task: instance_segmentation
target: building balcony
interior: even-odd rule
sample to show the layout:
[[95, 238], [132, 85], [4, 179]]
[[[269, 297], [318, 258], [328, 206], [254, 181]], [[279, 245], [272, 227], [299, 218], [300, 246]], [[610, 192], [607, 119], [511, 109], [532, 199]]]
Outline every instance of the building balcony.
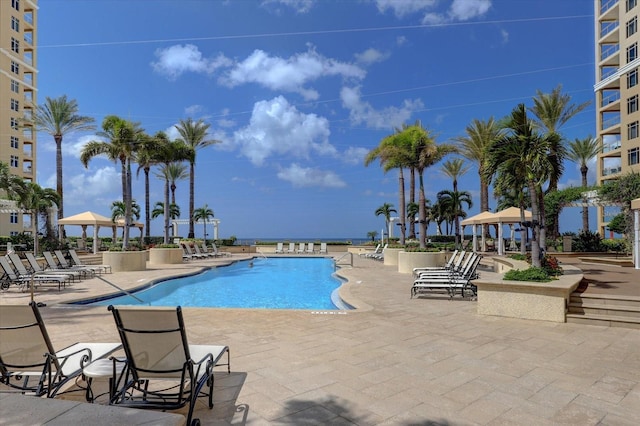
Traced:
[[620, 115], [615, 115], [610, 117], [604, 118], [601, 124], [602, 133], [609, 134], [620, 134]]
[[622, 169], [622, 167], [620, 166], [616, 166], [614, 167], [603, 168], [602, 171], [602, 176], [610, 176], [621, 173]]
[[599, 20], [612, 20], [616, 19], [619, 15], [619, 0], [601, 0], [600, 5], [600, 13]]
[[611, 45], [602, 46], [601, 50], [600, 59], [600, 66], [619, 66], [620, 62], [619, 45], [615, 44]]
[[600, 38], [599, 43], [604, 43], [608, 44], [615, 43], [619, 42], [619, 21], [607, 21], [600, 23]]
[[620, 111], [620, 91], [610, 91], [605, 93], [604, 91], [600, 106], [601, 111], [607, 111], [609, 112]]

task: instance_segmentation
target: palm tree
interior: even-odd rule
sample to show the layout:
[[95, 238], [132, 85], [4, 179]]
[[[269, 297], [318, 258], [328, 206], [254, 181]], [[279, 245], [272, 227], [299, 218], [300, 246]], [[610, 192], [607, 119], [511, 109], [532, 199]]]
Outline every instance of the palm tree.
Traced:
[[444, 190], [437, 193], [438, 200], [444, 211], [448, 212], [448, 216], [452, 218], [454, 223], [455, 245], [458, 249], [460, 241], [460, 218], [466, 217], [466, 213], [463, 208], [463, 204], [467, 204], [467, 208], [471, 208], [473, 204], [470, 193], [466, 191], [456, 191]]
[[[417, 203], [412, 201], [407, 203], [406, 210], [406, 221], [410, 224], [409, 228], [411, 232], [410, 231], [409, 238], [411, 239], [415, 239], [415, 229], [414, 225], [415, 221], [415, 217], [419, 214], [419, 207]], [[429, 200], [427, 200], [427, 204], [430, 204]]]
[[420, 121], [404, 130], [411, 143], [411, 166], [418, 172], [419, 186], [419, 201], [420, 241], [420, 248], [426, 248], [426, 230], [427, 226], [426, 219], [426, 199], [424, 187], [424, 173], [425, 169], [439, 162], [445, 156], [450, 153], [458, 151], [455, 146], [447, 144], [436, 144], [434, 135], [428, 130], [423, 128]]
[[[599, 139], [588, 136], [587, 138], [581, 139], [577, 138], [572, 142], [570, 142], [567, 154], [567, 158], [579, 165], [582, 179], [582, 187], [586, 189], [588, 186], [587, 178], [588, 168], [588, 162], [599, 154], [602, 149]], [[585, 204], [582, 209], [583, 231], [586, 232], [589, 230], [589, 215], [588, 206]], [[586, 203], [586, 199], [582, 201]]]
[[466, 173], [469, 169], [469, 167], [464, 165], [464, 160], [460, 159], [447, 160], [442, 166], [441, 170], [444, 174], [452, 179], [453, 187], [453, 191], [456, 192], [458, 191], [458, 178]]
[[392, 204], [388, 203], [385, 203], [377, 209], [376, 208], [375, 215], [378, 216], [384, 216], [385, 220], [385, 224], [387, 229], [387, 234], [388, 236], [387, 243], [391, 234], [390, 230], [391, 218], [391, 213], [397, 213]]
[[203, 234], [204, 232], [203, 238], [206, 245], [207, 234], [206, 229], [206, 224], [209, 219], [214, 217], [214, 213], [213, 210], [209, 208], [207, 204], [202, 207], [194, 210], [194, 214], [193, 217], [194, 221], [203, 220]]
[[148, 243], [150, 238], [150, 224], [151, 220], [150, 203], [150, 171], [152, 166], [156, 164], [155, 158], [155, 153], [157, 149], [157, 140], [154, 138], [149, 138], [147, 137], [142, 140], [135, 153], [135, 160], [138, 165], [136, 176], [139, 175], [140, 170], [144, 170], [145, 194], [145, 243]]
[[372, 242], [376, 240], [375, 239], [377, 236], [377, 231], [370, 231], [367, 233], [367, 237], [371, 239]]
[[[561, 128], [572, 118], [590, 105], [590, 101], [577, 105], [571, 102], [571, 96], [567, 94], [562, 94], [562, 85], [559, 85], [549, 93], [544, 93], [537, 89], [536, 97], [533, 98], [534, 106], [529, 109], [535, 115], [535, 125], [540, 129], [546, 132], [546, 136], [550, 141], [549, 160], [554, 167], [549, 178], [549, 183], [546, 193], [557, 191], [558, 187], [558, 182], [564, 170], [562, 165], [567, 154], [564, 143], [565, 139], [561, 132]], [[557, 216], [552, 222], [555, 226], [551, 231], [554, 236], [559, 235], [559, 225]]]
[[[111, 220], [115, 225], [119, 220], [124, 219], [126, 212], [126, 207], [124, 202], [116, 200], [112, 202], [111, 207]], [[139, 220], [140, 216], [140, 207], [135, 200], [132, 200], [131, 205], [131, 215], [134, 220]], [[123, 230], [123, 238], [124, 236], [124, 228]]]
[[507, 123], [509, 133], [488, 147], [487, 153], [488, 163], [485, 172], [491, 175], [497, 173], [500, 178], [510, 178], [517, 182], [524, 182], [528, 189], [531, 202], [533, 235], [531, 243], [532, 259], [532, 266], [541, 267], [540, 249], [544, 247], [544, 218], [541, 213], [544, 209], [544, 200], [542, 196], [542, 185], [553, 172], [554, 166], [549, 157], [553, 139], [535, 131], [532, 121], [527, 116], [525, 104], [520, 104], [512, 112]]
[[164, 214], [164, 243], [167, 244], [169, 240], [169, 236], [170, 220], [171, 216], [169, 211], [170, 205], [170, 182], [171, 176], [169, 172], [170, 166], [176, 162], [185, 161], [190, 161], [196, 153], [192, 148], [180, 140], [170, 141], [165, 133], [159, 132], [155, 137], [159, 143], [155, 155], [155, 161], [161, 165], [160, 169], [160, 173], [156, 173], [157, 176], [163, 179], [165, 183], [164, 188], [165, 200], [163, 204], [165, 209]]
[[499, 123], [491, 116], [488, 120], [484, 121], [475, 119], [465, 128], [466, 136], [457, 137], [453, 139], [457, 144], [460, 154], [470, 161], [475, 163], [478, 169], [478, 173], [480, 178], [480, 212], [489, 211], [489, 199], [488, 190], [491, 180], [491, 176], [487, 176], [484, 172], [486, 165], [486, 150], [488, 146], [501, 137], [503, 131]]
[[[78, 105], [76, 99], [68, 100], [66, 95], [54, 99], [47, 97], [44, 104], [38, 105], [33, 116], [33, 122], [37, 130], [53, 136], [56, 147], [56, 190], [60, 198], [58, 213], [58, 219], [64, 218], [63, 175], [62, 150], [62, 144], [64, 136], [75, 131], [92, 131], [96, 128], [93, 124], [94, 120], [92, 117], [78, 115]], [[61, 225], [61, 231], [60, 238], [64, 238], [64, 231]]]
[[26, 191], [27, 191], [27, 185], [25, 180], [18, 176], [11, 173], [10, 170], [9, 164], [0, 161], [0, 191], [4, 191], [9, 199], [14, 199], [18, 197]]
[[139, 123], [133, 123], [116, 116], [112, 115], [107, 117], [103, 120], [102, 127], [102, 131], [97, 134], [108, 141], [91, 141], [85, 145], [81, 153], [80, 159], [83, 165], [87, 167], [90, 160], [95, 157], [101, 155], [105, 155], [112, 161], [119, 161], [121, 165], [123, 202], [125, 207], [123, 241], [123, 249], [127, 250], [129, 243], [129, 228], [131, 224], [131, 204], [132, 200], [131, 187], [131, 163], [138, 148], [144, 141], [147, 137], [139, 126]]
[[195, 195], [195, 163], [197, 150], [215, 144], [222, 142], [214, 139], [206, 139], [208, 130], [210, 126], [201, 119], [195, 122], [190, 117], [186, 120], [180, 120], [179, 124], [175, 126], [180, 135], [180, 140], [193, 149], [193, 155], [189, 161], [190, 165], [190, 178], [189, 191], [190, 195], [189, 202], [189, 231], [188, 238], [194, 238], [194, 221], [193, 217], [194, 213]]
[[[175, 204], [176, 203], [171, 203], [168, 210], [170, 219], [173, 220], [179, 218], [181, 213], [179, 205]], [[164, 203], [162, 202], [157, 202], [152, 212], [152, 218], [156, 218], [159, 216], [164, 216], [165, 212]], [[175, 233], [172, 232], [172, 236], [175, 237]]]
[[19, 204], [25, 210], [29, 211], [33, 221], [35, 233], [34, 234], [34, 254], [39, 253], [39, 215], [44, 215], [47, 225], [47, 232], [49, 232], [51, 220], [49, 216], [50, 207], [59, 206], [60, 202], [60, 198], [57, 192], [51, 188], [41, 188], [38, 184], [31, 182], [27, 182], [26, 191], [20, 195]]

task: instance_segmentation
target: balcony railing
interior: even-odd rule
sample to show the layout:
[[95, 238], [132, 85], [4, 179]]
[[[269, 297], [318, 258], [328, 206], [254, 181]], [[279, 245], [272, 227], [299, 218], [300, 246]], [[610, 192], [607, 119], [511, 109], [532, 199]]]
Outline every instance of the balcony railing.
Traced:
[[619, 27], [619, 22], [617, 21], [608, 21], [610, 22], [605, 22], [601, 23], [600, 34], [601, 38], [613, 31]]
[[603, 130], [613, 126], [621, 124], [620, 123], [620, 116], [618, 115], [619, 116], [614, 116], [602, 121], [601, 130]]
[[602, 176], [607, 176], [619, 173], [621, 172], [621, 166], [617, 166], [615, 167], [603, 168], [602, 172]]
[[620, 98], [620, 92], [618, 91], [614, 91], [616, 92], [612, 92], [608, 93], [605, 97], [604, 96], [601, 103], [601, 107], [607, 106], [608, 105], [619, 100]]
[[600, 14], [602, 15], [617, 4], [619, 0], [603, 0], [601, 1]]
[[600, 61], [604, 60], [619, 51], [619, 44], [613, 44], [609, 45], [603, 45], [601, 49], [601, 54]]

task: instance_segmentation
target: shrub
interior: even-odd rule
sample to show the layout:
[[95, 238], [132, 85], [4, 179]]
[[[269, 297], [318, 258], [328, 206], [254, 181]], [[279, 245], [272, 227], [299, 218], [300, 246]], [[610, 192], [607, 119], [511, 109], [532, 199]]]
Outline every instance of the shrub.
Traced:
[[610, 251], [619, 253], [620, 252], [626, 252], [631, 250], [627, 250], [627, 241], [623, 239], [608, 239], [601, 242], [606, 251]]
[[582, 230], [578, 235], [573, 238], [573, 243], [572, 247], [573, 251], [582, 252], [601, 252], [605, 251], [605, 247], [602, 243], [602, 238], [597, 232], [587, 231]]
[[156, 248], [179, 248], [181, 247], [177, 244], [159, 244], [154, 247]]
[[510, 258], [516, 260], [525, 261], [529, 261], [529, 260], [527, 256], [520, 253], [516, 253], [518, 254], [512, 254], [508, 256]]
[[546, 282], [551, 281], [550, 277], [547, 273], [544, 268], [530, 267], [529, 269], [523, 270], [513, 270], [507, 271], [504, 275], [503, 279], [506, 280], [522, 281], [541, 282]]

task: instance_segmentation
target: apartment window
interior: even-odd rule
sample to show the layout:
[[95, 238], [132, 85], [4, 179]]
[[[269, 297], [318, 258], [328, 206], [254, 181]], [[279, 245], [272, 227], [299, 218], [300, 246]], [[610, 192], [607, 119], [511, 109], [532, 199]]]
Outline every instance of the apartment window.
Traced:
[[19, 124], [17, 119], [12, 117], [11, 118], [10, 125], [12, 129], [17, 130], [19, 129]]
[[11, 50], [16, 53], [20, 53], [20, 41], [12, 37], [11, 40]]
[[627, 12], [634, 8], [637, 4], [637, 0], [626, 0], [626, 10]]
[[11, 136], [10, 138], [10, 142], [11, 148], [19, 149], [19, 138], [15, 136]]
[[10, 214], [10, 223], [13, 224], [18, 224], [18, 213], [13, 212], [11, 213]]
[[640, 163], [640, 148], [636, 147], [628, 150], [628, 164], [630, 165], [634, 165]]
[[20, 10], [20, 0], [11, 0], [11, 2], [12, 8], [18, 11]]
[[628, 140], [636, 139], [639, 135], [639, 124], [638, 120], [628, 124]]
[[15, 93], [20, 93], [20, 85], [18, 81], [12, 79], [11, 82], [11, 91]]
[[637, 68], [627, 73], [627, 88], [635, 87], [638, 83], [638, 70]]
[[627, 113], [630, 114], [634, 113], [634, 112], [638, 111], [639, 101], [639, 95], [635, 95], [627, 99]]
[[11, 99], [11, 103], [10, 101], [11, 106], [11, 110], [18, 112], [19, 112], [19, 101], [15, 99]]
[[20, 32], [19, 18], [18, 20], [17, 18], [12, 16], [11, 28], [16, 31], [19, 32]]
[[11, 72], [18, 75], [20, 74], [20, 66], [17, 62], [13, 61], [11, 61]]
[[638, 48], [637, 41], [627, 48], [627, 63], [629, 63], [636, 59], [638, 56]]
[[17, 168], [19, 164], [19, 157], [14, 155], [11, 155], [10, 158], [10, 163], [11, 167], [13, 167]]
[[627, 38], [636, 33], [637, 31], [637, 17], [634, 17], [634, 18], [628, 21], [626, 25], [626, 30]]

